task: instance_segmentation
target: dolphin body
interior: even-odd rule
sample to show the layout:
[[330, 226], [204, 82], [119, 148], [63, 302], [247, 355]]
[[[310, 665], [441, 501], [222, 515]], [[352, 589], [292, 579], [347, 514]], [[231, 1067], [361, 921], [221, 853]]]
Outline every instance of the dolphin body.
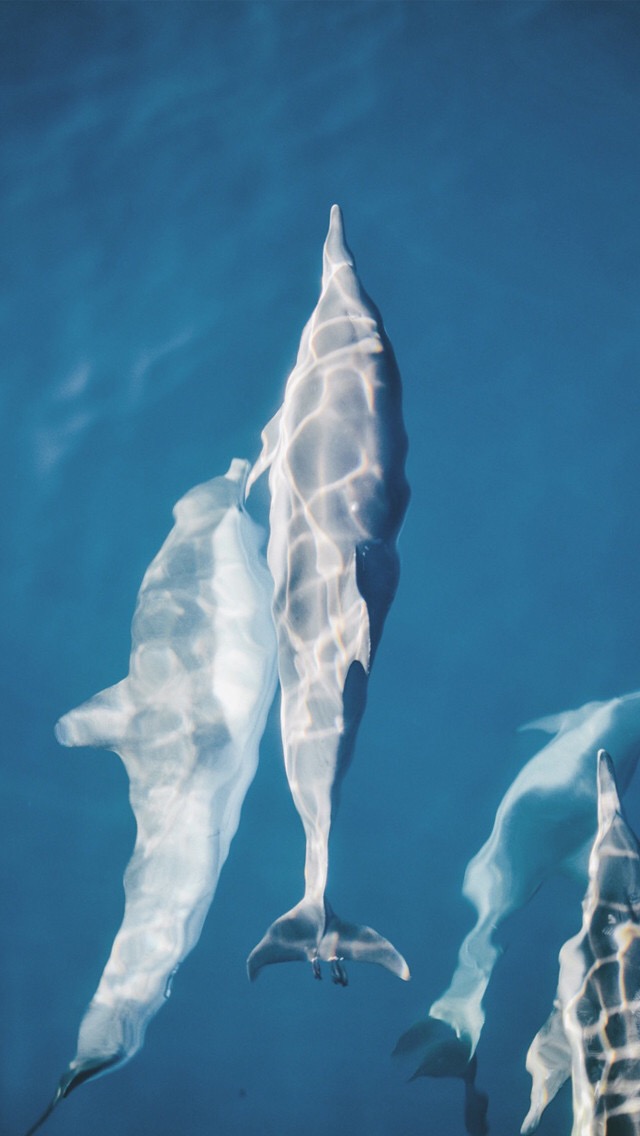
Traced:
[[[456, 1069], [472, 1059], [484, 1024], [483, 998], [500, 951], [495, 935], [506, 917], [526, 903], [550, 874], [563, 869], [586, 881], [589, 849], [597, 826], [596, 755], [602, 747], [614, 754], [619, 792], [626, 792], [640, 757], [640, 691], [606, 701], [591, 702], [578, 709], [536, 720], [520, 728], [542, 730], [555, 736], [523, 766], [499, 804], [491, 836], [467, 866], [462, 891], [476, 909], [477, 921], [461, 945], [456, 968], [447, 991], [433, 1003], [427, 1016], [401, 1036], [395, 1051], [396, 1055], [416, 1054], [420, 1059], [417, 1075], [434, 1076], [433, 1068], [440, 1038], [446, 1036], [447, 1050], [436, 1063], [438, 1068], [448, 1063], [456, 1076]], [[451, 1055], [458, 1048], [458, 1060], [454, 1062]], [[443, 1036], [443, 1022], [449, 1028]]]
[[640, 845], [622, 813], [611, 759], [603, 749], [598, 754], [598, 828], [589, 859], [589, 883], [584, 900], [581, 931], [563, 945], [559, 955], [560, 973], [554, 1010], [534, 1040], [527, 1055], [526, 1065], [532, 1077], [531, 1107], [520, 1132], [528, 1136], [537, 1128], [542, 1112], [567, 1078], [571, 1075], [573, 1102], [572, 1136], [638, 1136], [640, 1132]]
[[351, 759], [366, 700], [368, 676], [400, 575], [396, 541], [410, 496], [404, 470], [407, 442], [401, 407], [401, 382], [395, 358], [379, 313], [360, 285], [345, 238], [340, 208], [333, 205], [324, 251], [321, 297], [303, 332], [295, 367], [287, 380], [283, 405], [263, 432], [263, 450], [249, 478], [248, 488], [268, 468], [271, 500], [267, 558], [274, 580], [274, 606], [282, 696], [281, 721], [286, 775], [306, 836], [304, 899], [274, 923], [247, 959], [252, 980], [265, 964], [307, 959], [320, 978], [320, 960], [331, 961], [334, 981], [346, 986], [343, 958], [380, 963], [405, 980], [410, 975], [405, 961], [388, 941], [370, 928], [343, 922], [331, 909], [325, 896], [328, 867], [328, 840], [340, 784]]
[[174, 507], [175, 526], [143, 577], [132, 625], [132, 647], [128, 677], [59, 719], [55, 733], [61, 744], [109, 747], [121, 756], [130, 781], [130, 802], [138, 825], [135, 847], [124, 876], [125, 912], [101, 980], [81, 1023], [76, 1052], [50, 1105], [28, 1135], [34, 1133], [60, 1100], [85, 1081], [108, 1072], [130, 1059], [142, 1046], [147, 1025], [169, 995], [175, 971], [198, 940], [238, 823], [243, 800], [256, 771], [259, 745], [276, 684], [276, 642], [271, 613], [272, 581], [260, 550], [264, 533], [248, 516], [242, 502], [250, 463], [234, 458], [227, 474], [192, 489]]

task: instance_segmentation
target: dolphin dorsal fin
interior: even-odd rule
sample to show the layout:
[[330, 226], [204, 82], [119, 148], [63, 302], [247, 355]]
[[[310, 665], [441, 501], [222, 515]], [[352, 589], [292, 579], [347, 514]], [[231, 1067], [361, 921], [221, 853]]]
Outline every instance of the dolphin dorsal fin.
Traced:
[[606, 705], [606, 701], [593, 701], [579, 708], [535, 719], [519, 727], [519, 732], [530, 730], [537, 730], [556, 735], [578, 727], [602, 706]]
[[245, 500], [247, 499], [254, 484], [270, 466], [274, 458], [280, 436], [280, 421], [282, 414], [282, 405], [274, 416], [268, 421], [261, 434], [263, 444], [260, 455], [249, 473], [245, 486]]
[[55, 726], [55, 736], [59, 743], [66, 746], [85, 746], [111, 749], [119, 753], [117, 748], [125, 738], [132, 715], [132, 706], [128, 691], [129, 678], [127, 678], [97, 694], [59, 719]]

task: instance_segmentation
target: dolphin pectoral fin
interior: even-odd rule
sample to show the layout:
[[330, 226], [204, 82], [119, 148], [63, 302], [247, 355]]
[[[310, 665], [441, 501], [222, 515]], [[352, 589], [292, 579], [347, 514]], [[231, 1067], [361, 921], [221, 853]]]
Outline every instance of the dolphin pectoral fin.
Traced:
[[90, 699], [61, 717], [56, 724], [54, 731], [59, 743], [66, 746], [88, 746], [112, 749], [125, 737], [131, 714], [131, 706], [127, 690], [128, 680], [126, 679], [100, 692]]
[[267, 965], [291, 961], [307, 961], [312, 963], [314, 976], [320, 977], [318, 958], [318, 944], [322, 935], [324, 924], [324, 911], [320, 905], [303, 900], [295, 907], [273, 922], [264, 937], [251, 952], [247, 960], [247, 969], [250, 980], [254, 981], [260, 970]]
[[398, 586], [400, 569], [399, 558], [394, 544], [389, 544], [379, 540], [373, 540], [359, 543], [356, 548], [356, 586], [366, 605], [368, 619], [369, 653], [365, 668], [369, 672], [382, 634], [383, 626]]
[[373, 929], [367, 926], [344, 922], [327, 906], [327, 918], [324, 932], [318, 948], [318, 955], [322, 960], [331, 962], [334, 981], [341, 985], [346, 985], [346, 973], [341, 964], [344, 960], [375, 963], [384, 967], [405, 981], [410, 978], [409, 968], [404, 958], [390, 942]]

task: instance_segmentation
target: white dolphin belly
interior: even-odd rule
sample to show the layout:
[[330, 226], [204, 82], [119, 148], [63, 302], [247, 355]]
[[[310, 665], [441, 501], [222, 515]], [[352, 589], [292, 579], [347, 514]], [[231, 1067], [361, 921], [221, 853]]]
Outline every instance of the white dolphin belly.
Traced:
[[248, 959], [252, 978], [268, 962], [308, 959], [319, 974], [318, 959], [332, 959], [336, 982], [347, 982], [340, 960], [353, 957], [380, 963], [406, 979], [408, 966], [392, 945], [371, 929], [342, 923], [325, 902], [329, 832], [340, 783], [353, 752], [357, 730], [365, 705], [368, 674], [398, 579], [397, 537], [410, 495], [403, 468], [407, 445], [401, 410], [401, 383], [393, 352], [376, 309], [362, 289], [344, 239], [340, 210], [334, 205], [324, 250], [321, 298], [303, 332], [296, 365], [287, 382], [283, 405], [263, 433], [263, 451], [249, 479], [249, 485], [268, 467], [271, 498], [268, 561], [274, 580], [274, 602], [282, 699], [281, 718], [285, 765], [290, 788], [306, 834], [305, 895], [298, 906], [275, 922]]

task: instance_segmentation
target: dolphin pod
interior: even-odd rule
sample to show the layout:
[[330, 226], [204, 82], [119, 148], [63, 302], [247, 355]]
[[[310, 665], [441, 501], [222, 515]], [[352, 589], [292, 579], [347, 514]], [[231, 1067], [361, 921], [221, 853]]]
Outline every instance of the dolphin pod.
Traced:
[[247, 959], [251, 979], [267, 964], [296, 960], [310, 961], [318, 978], [322, 959], [331, 963], [334, 982], [346, 985], [345, 959], [378, 963], [407, 980], [408, 965], [391, 943], [369, 927], [344, 922], [332, 911], [325, 894], [329, 861], [329, 835], [342, 779], [349, 765], [366, 701], [368, 677], [400, 573], [396, 541], [408, 503], [409, 490], [404, 471], [407, 439], [402, 416], [400, 378], [393, 351], [376, 308], [361, 287], [344, 235], [341, 211], [334, 205], [324, 250], [321, 295], [302, 335], [296, 364], [288, 379], [281, 408], [263, 431], [263, 450], [249, 478], [248, 487], [268, 468], [271, 500], [267, 557], [274, 581], [274, 615], [278, 637], [278, 664], [282, 694], [281, 721], [286, 775], [306, 836], [303, 900], [274, 922]]
[[[397, 541], [409, 500], [400, 374], [380, 314], [359, 283], [338, 207], [333, 206], [324, 250], [321, 294], [302, 335], [296, 363], [287, 381], [281, 408], [264, 429], [262, 451], [255, 465], [234, 458], [226, 475], [192, 488], [174, 507], [175, 526], [143, 577], [133, 621], [128, 677], [59, 719], [55, 734], [63, 745], [105, 746], [120, 755], [129, 778], [131, 806], [137, 823], [136, 844], [124, 877], [125, 912], [100, 982], [80, 1024], [77, 1049], [48, 1107], [26, 1135], [33, 1136], [62, 1099], [80, 1084], [118, 1068], [142, 1047], [147, 1026], [169, 995], [175, 972], [199, 939], [257, 764], [260, 741], [279, 676], [283, 753], [289, 788], [306, 836], [303, 899], [273, 923], [246, 960], [250, 979], [269, 963], [306, 960], [318, 979], [327, 961], [334, 983], [347, 986], [346, 960], [376, 962], [406, 980], [409, 966], [391, 942], [370, 927], [340, 919], [327, 900], [330, 832], [366, 703], [369, 675], [399, 580]], [[525, 904], [547, 875], [562, 868], [587, 876], [587, 856], [592, 843], [582, 931], [561, 950], [557, 1007], [531, 1045], [532, 1103], [522, 1133], [532, 1133], [546, 1104], [570, 1075], [574, 1089], [574, 1136], [640, 1135], [639, 936], [640, 853], [617, 800], [630, 784], [640, 753], [640, 691], [529, 724], [554, 736], [520, 771], [498, 806], [492, 834], [467, 867], [463, 888], [478, 917], [462, 944], [451, 983], [423, 1019], [402, 1035], [394, 1051], [419, 1061], [415, 1076], [454, 1076], [464, 1081], [466, 1129], [473, 1136], [486, 1134], [487, 1097], [476, 1089], [477, 1048], [484, 1022], [484, 996], [499, 954], [497, 932], [508, 915]], [[267, 472], [270, 496], [267, 563], [261, 554], [263, 535], [244, 505], [253, 484]]]
[[[266, 961], [305, 957], [319, 976], [319, 959], [330, 959], [335, 982], [346, 986], [345, 958], [377, 962], [408, 979], [408, 964], [391, 944], [372, 929], [338, 920], [325, 898], [329, 827], [365, 705], [368, 675], [399, 577], [396, 541], [410, 495], [403, 468], [408, 443], [402, 420], [400, 375], [378, 312], [361, 288], [345, 241], [340, 210], [334, 205], [325, 247], [321, 297], [302, 337], [297, 365], [287, 383], [283, 408], [266, 430], [264, 448], [248, 482], [249, 462], [235, 458], [227, 474], [190, 490], [174, 507], [175, 526], [143, 577], [133, 621], [129, 676], [59, 719], [55, 735], [63, 745], [108, 747], [120, 755], [130, 780], [130, 801], [137, 825], [136, 844], [124, 877], [125, 913], [100, 982], [81, 1022], [76, 1052], [48, 1107], [26, 1135], [31, 1136], [72, 1089], [125, 1063], [141, 1048], [148, 1023], [168, 997], [176, 970], [199, 938], [258, 760], [258, 749], [279, 672], [283, 695], [283, 745], [290, 786], [307, 834], [306, 892], [295, 919], [286, 918], [286, 950], [278, 921], [248, 961], [252, 978]], [[263, 532], [250, 518], [243, 503], [249, 485], [270, 465], [271, 502], [268, 569], [260, 551]]]
[[533, 721], [522, 728], [552, 733], [554, 737], [523, 766], [498, 805], [492, 834], [466, 868], [462, 892], [476, 909], [478, 919], [461, 944], [457, 965], [448, 989], [431, 1005], [427, 1016], [401, 1035], [394, 1052], [398, 1056], [412, 1055], [419, 1060], [417, 1076], [441, 1075], [444, 1067], [450, 1076], [468, 1076], [467, 1064], [474, 1056], [484, 1022], [483, 998], [501, 950], [496, 935], [505, 919], [529, 900], [549, 875], [564, 870], [586, 880], [588, 853], [597, 824], [597, 794], [594, 773], [596, 752], [605, 747], [614, 754], [620, 792], [626, 791], [636, 769], [640, 752], [640, 691], [606, 701], [589, 703], [582, 707]]
[[549, 874], [566, 868], [586, 879], [588, 850], [596, 827], [597, 800], [593, 772], [594, 756], [600, 747], [614, 752], [621, 793], [626, 791], [636, 768], [640, 751], [640, 691], [606, 701], [589, 703], [581, 708], [542, 718], [522, 726], [523, 730], [541, 730], [554, 737], [525, 764], [501, 800], [490, 837], [467, 866], [462, 892], [477, 910], [478, 920], [461, 945], [457, 967], [448, 990], [431, 1006], [430, 1015], [449, 1023], [457, 1034], [465, 1037], [474, 1053], [484, 1021], [482, 999], [500, 951], [495, 934], [507, 916], [525, 904]]

